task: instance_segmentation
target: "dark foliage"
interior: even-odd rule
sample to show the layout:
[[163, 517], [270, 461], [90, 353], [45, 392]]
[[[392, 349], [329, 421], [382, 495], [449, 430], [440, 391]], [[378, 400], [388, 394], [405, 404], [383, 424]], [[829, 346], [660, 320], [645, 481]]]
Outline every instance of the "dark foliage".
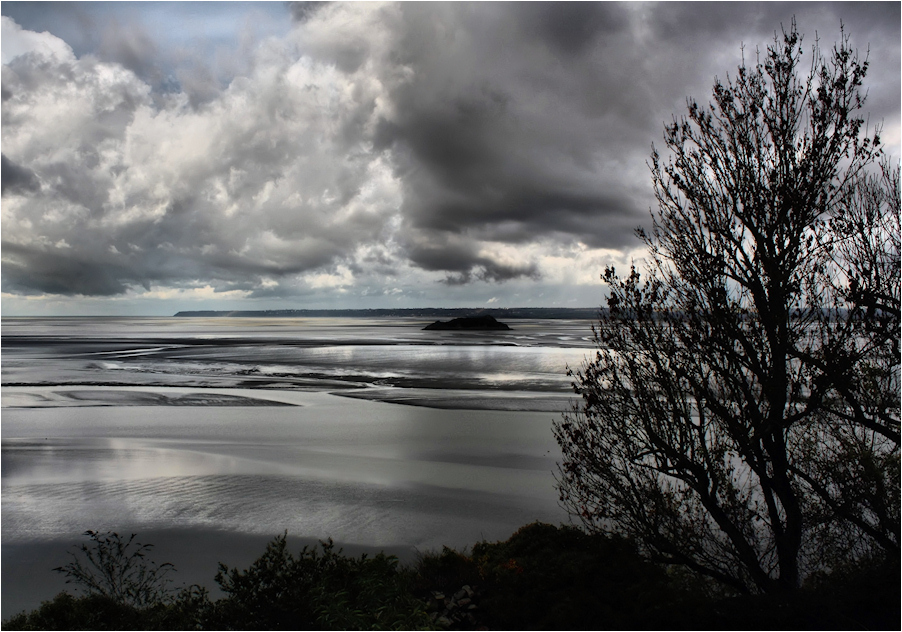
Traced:
[[466, 554], [444, 546], [441, 553], [420, 554], [415, 569], [416, 573], [414, 587], [415, 592], [421, 596], [425, 597], [432, 591], [450, 594], [455, 592], [465, 585], [475, 586], [482, 583], [482, 575], [479, 567], [472, 557]]
[[425, 330], [510, 330], [509, 326], [496, 320], [492, 315], [482, 315], [481, 316], [457, 318], [447, 321], [437, 321], [423, 328]]
[[851, 567], [810, 578], [797, 593], [789, 595], [750, 595], [720, 600], [696, 613], [697, 628], [701, 629], [808, 630], [898, 630], [902, 624], [899, 597], [901, 589], [899, 560], [861, 562]]
[[205, 627], [220, 629], [253, 630], [303, 630], [426, 629], [430, 622], [425, 612], [425, 604], [410, 593], [410, 574], [399, 568], [397, 558], [380, 553], [371, 558], [365, 554], [358, 558], [347, 557], [335, 550], [331, 540], [321, 543], [322, 552], [305, 547], [296, 558], [287, 550], [286, 535], [281, 535], [269, 543], [263, 555], [244, 571], [221, 565], [215, 579], [227, 596], [214, 604]]
[[508, 541], [474, 545], [472, 556], [485, 580], [485, 598], [480, 602], [485, 624], [491, 629], [601, 629], [672, 628], [679, 616], [674, 610], [684, 608], [690, 598], [676, 588], [662, 569], [643, 560], [627, 540], [599, 535], [589, 535], [573, 527], [556, 527], [546, 524], [536, 523], [520, 528]]
[[72, 561], [53, 570], [65, 575], [67, 584], [72, 583], [89, 595], [105, 597], [115, 603], [136, 607], [140, 607], [164, 601], [169, 595], [169, 582], [167, 575], [176, 568], [170, 563], [157, 564], [148, 557], [154, 545], [137, 543], [135, 533], [125, 538], [114, 532], [102, 533], [90, 530], [82, 534], [89, 538], [89, 543], [78, 546], [76, 552], [70, 553]]
[[22, 613], [5, 622], [3, 628], [9, 630], [115, 630], [138, 629], [142, 626], [142, 618], [138, 609], [115, 601], [107, 597], [96, 595], [81, 597], [75, 597], [67, 593], [60, 593], [53, 600], [44, 602], [40, 608], [30, 613]]
[[201, 629], [210, 605], [205, 589], [191, 587], [181, 591], [165, 602], [161, 601], [144, 607], [135, 607], [98, 594], [76, 597], [64, 592], [59, 594], [52, 600], [44, 602], [39, 608], [29, 613], [22, 613], [3, 623], [3, 630], [180, 630]]
[[[228, 595], [214, 603], [203, 589], [193, 587], [170, 593], [156, 602], [139, 608], [98, 594], [76, 597], [63, 592], [34, 611], [17, 615], [3, 624], [4, 630], [175, 630], [204, 629], [546, 629], [899, 629], [900, 620], [900, 570], [898, 561], [860, 563], [813, 576], [793, 595], [764, 595], [723, 598], [709, 592], [706, 585], [643, 560], [630, 542], [621, 538], [587, 534], [575, 528], [535, 523], [522, 528], [506, 541], [476, 543], [470, 555], [445, 548], [440, 553], [423, 555], [413, 568], [403, 568], [390, 556], [348, 558], [335, 551], [330, 542], [323, 543], [322, 550], [304, 548], [297, 557], [287, 551], [284, 534], [271, 542], [262, 556], [244, 571], [222, 567], [216, 579]], [[450, 624], [437, 620], [438, 612], [427, 613], [428, 597], [436, 593], [452, 595], [463, 586], [473, 587], [473, 618]]]
[[899, 555], [900, 508], [899, 447], [899, 170], [884, 163], [882, 176], [870, 174], [881, 154], [879, 134], [868, 132], [861, 112], [868, 61], [858, 58], [845, 37], [825, 56], [815, 44], [810, 65], [803, 62], [802, 39], [794, 24], [751, 66], [741, 65], [735, 76], [716, 82], [710, 106], [690, 100], [688, 116], [665, 127], [669, 162], [653, 152], [651, 168], [658, 204], [651, 233], [640, 232], [650, 253], [643, 275], [634, 267], [626, 278], [610, 267], [603, 276], [611, 291], [596, 334], [597, 355], [572, 376], [583, 402], [554, 427], [563, 453], [559, 481], [562, 502], [591, 531], [629, 535], [651, 560], [684, 566], [741, 593], [795, 592], [809, 574], [857, 559]]
[[898, 562], [865, 562], [810, 578], [798, 593], [790, 595], [756, 595], [725, 597], [708, 581], [645, 561], [627, 539], [589, 534], [573, 527], [536, 523], [522, 527], [506, 541], [477, 543], [469, 555], [445, 547], [440, 553], [424, 556], [417, 562], [417, 594], [424, 597], [434, 590], [448, 596], [464, 584], [476, 588], [479, 595], [476, 626], [456, 625], [451, 629], [656, 629], [689, 630], [757, 629], [764, 630], [807, 629], [897, 629], [900, 621], [900, 583]]

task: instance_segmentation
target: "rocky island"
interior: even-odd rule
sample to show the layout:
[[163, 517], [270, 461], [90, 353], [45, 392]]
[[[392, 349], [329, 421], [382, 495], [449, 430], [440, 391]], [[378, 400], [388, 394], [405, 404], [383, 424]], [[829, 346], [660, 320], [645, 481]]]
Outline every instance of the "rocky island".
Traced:
[[481, 315], [483, 316], [455, 318], [449, 321], [437, 321], [423, 328], [425, 330], [511, 330], [508, 325], [500, 322], [490, 315]]

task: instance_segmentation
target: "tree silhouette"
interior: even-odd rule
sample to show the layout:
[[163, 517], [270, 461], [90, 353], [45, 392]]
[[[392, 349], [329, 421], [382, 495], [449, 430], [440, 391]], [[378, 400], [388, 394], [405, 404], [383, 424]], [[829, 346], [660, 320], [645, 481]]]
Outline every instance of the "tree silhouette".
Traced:
[[665, 126], [666, 163], [654, 149], [650, 165], [658, 204], [651, 232], [638, 231], [649, 251], [646, 279], [635, 268], [623, 279], [611, 267], [602, 275], [611, 292], [595, 334], [597, 355], [572, 374], [581, 401], [554, 426], [563, 454], [558, 477], [561, 500], [590, 530], [630, 535], [652, 559], [686, 566], [742, 592], [793, 591], [807, 574], [828, 564], [899, 548], [899, 171], [884, 161], [881, 175], [871, 171], [882, 154], [878, 130], [868, 133], [860, 113], [864, 100], [861, 88], [869, 64], [851, 49], [846, 33], [826, 57], [815, 43], [809, 69], [804, 73], [802, 40], [794, 22], [751, 68], [742, 63], [735, 78], [715, 82], [711, 106], [688, 100], [688, 116]]

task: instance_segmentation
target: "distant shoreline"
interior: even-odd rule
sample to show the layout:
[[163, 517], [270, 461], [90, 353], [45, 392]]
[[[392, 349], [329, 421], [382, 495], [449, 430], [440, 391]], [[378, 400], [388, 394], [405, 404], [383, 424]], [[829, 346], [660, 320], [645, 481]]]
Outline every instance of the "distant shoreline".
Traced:
[[420, 308], [354, 309], [294, 309], [272, 310], [211, 310], [179, 311], [172, 317], [280, 317], [284, 318], [299, 317], [315, 318], [320, 317], [418, 317], [430, 318], [443, 317], [470, 317], [485, 314], [490, 314], [499, 318], [514, 319], [582, 319], [597, 320], [599, 315], [599, 307], [583, 308], [530, 308]]

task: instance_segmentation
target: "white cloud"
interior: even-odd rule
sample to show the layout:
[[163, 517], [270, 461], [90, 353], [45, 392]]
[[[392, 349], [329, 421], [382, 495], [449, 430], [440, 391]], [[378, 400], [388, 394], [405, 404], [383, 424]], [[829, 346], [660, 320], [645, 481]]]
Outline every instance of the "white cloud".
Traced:
[[0, 19], [0, 44], [2, 44], [2, 63], [7, 64], [17, 57], [26, 54], [31, 53], [45, 57], [55, 58], [59, 60], [74, 60], [74, 54], [71, 48], [62, 40], [45, 31], [41, 33], [25, 30], [9, 17], [3, 15]]
[[[297, 54], [292, 40], [269, 39], [258, 48], [249, 75], [236, 77], [219, 96], [199, 109], [192, 107], [184, 93], [156, 102], [150, 98], [151, 88], [122, 66], [83, 59], [52, 57], [38, 63], [22, 56], [4, 69], [4, 88], [12, 94], [4, 103], [4, 155], [17, 165], [26, 165], [44, 185], [45, 193], [4, 206], [4, 240], [23, 246], [7, 258], [13, 286], [51, 292], [68, 285], [70, 293], [119, 293], [130, 287], [212, 277], [230, 283], [250, 286], [271, 280], [261, 288], [273, 292], [272, 279], [354, 262], [355, 253], [391, 238], [388, 224], [400, 206], [398, 184], [382, 152], [374, 150], [370, 136], [383, 94], [381, 84], [363, 72], [349, 74]], [[87, 268], [76, 271], [47, 266], [44, 279], [34, 261], [45, 254], [33, 245], [35, 233], [54, 241], [65, 237]], [[111, 271], [109, 255], [131, 252], [132, 262]], [[4, 22], [5, 27], [24, 41], [43, 38]], [[161, 260], [158, 248], [167, 247], [171, 256]], [[102, 282], [91, 267], [108, 271]]]
[[309, 287], [317, 289], [326, 288], [337, 288], [351, 286], [354, 282], [354, 277], [351, 271], [345, 266], [339, 266], [334, 273], [325, 273], [307, 274], [302, 277], [304, 281]]

